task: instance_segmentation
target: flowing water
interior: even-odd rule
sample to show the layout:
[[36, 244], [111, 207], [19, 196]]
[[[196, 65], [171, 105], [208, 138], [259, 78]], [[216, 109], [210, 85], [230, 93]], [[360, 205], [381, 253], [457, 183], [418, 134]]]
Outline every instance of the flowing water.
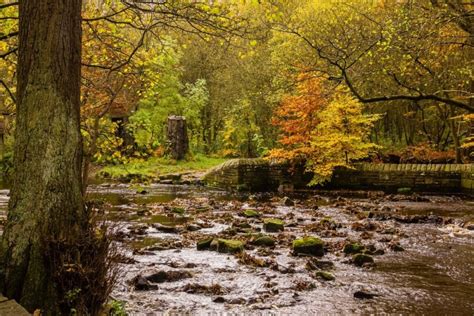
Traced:
[[[270, 315], [356, 314], [387, 313], [393, 314], [474, 315], [474, 231], [467, 229], [467, 223], [474, 220], [474, 204], [468, 197], [430, 196], [399, 196], [376, 194], [348, 197], [331, 194], [318, 195], [311, 193], [291, 196], [296, 205], [285, 206], [280, 196], [266, 194], [254, 196], [238, 195], [196, 187], [153, 185], [142, 194], [127, 185], [95, 185], [89, 189], [89, 198], [100, 201], [108, 219], [115, 223], [119, 243], [128, 258], [122, 265], [122, 274], [113, 293], [113, 298], [125, 301], [127, 310], [132, 315], [156, 315], [174, 312], [200, 314], [235, 313]], [[245, 252], [253, 259], [245, 260], [238, 256], [210, 251], [196, 251], [196, 242], [209, 236], [246, 241]], [[292, 255], [291, 244], [294, 239], [304, 235], [319, 236], [325, 241], [325, 255], [319, 259]], [[343, 254], [342, 247], [349, 241], [358, 241], [374, 253], [375, 265], [359, 267], [351, 263], [351, 256]], [[277, 233], [266, 233], [261, 230], [263, 218], [279, 218], [285, 222], [285, 231]], [[252, 246], [250, 241], [259, 231], [276, 239], [276, 247], [262, 248]], [[316, 277], [315, 265], [333, 274], [335, 280], [325, 281]], [[247, 218], [238, 214], [245, 209], [255, 209], [262, 215], [258, 218]], [[147, 289], [137, 286], [137, 276], [148, 277]], [[0, 191], [0, 208], [5, 209], [8, 191]], [[164, 280], [149, 278], [157, 273], [166, 276]], [[263, 267], [257, 267], [253, 260], [265, 263]]]

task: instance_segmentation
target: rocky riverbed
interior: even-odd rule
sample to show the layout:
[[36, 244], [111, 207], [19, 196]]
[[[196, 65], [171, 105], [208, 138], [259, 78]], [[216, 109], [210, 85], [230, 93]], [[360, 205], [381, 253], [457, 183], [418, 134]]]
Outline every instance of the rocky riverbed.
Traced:
[[[115, 299], [125, 301], [127, 311], [132, 315], [151, 315], [169, 313], [189, 313], [204, 314], [222, 312], [274, 315], [278, 314], [301, 315], [344, 313], [462, 314], [471, 315], [474, 309], [474, 204], [468, 197], [416, 195], [386, 195], [380, 192], [308, 192], [285, 197], [271, 194], [237, 195], [190, 186], [155, 185], [139, 189], [125, 185], [106, 184], [90, 187], [89, 198], [96, 201], [116, 231], [115, 240], [124, 254], [119, 281], [113, 293]], [[0, 193], [0, 207], [5, 207], [7, 190]]]
[[91, 198], [103, 200], [109, 218], [117, 223], [119, 228], [118, 240], [126, 249], [127, 263], [123, 263], [123, 273], [113, 295], [117, 299], [127, 302], [127, 310], [134, 315], [171, 312], [188, 313], [228, 312], [299, 315], [321, 313], [383, 313], [470, 314], [474, 311], [474, 205], [469, 199], [453, 196], [387, 195], [380, 192], [333, 192], [296, 194], [287, 197], [270, 194], [250, 195], [235, 195], [193, 187], [175, 186], [154, 186], [138, 192], [128, 187], [107, 185], [91, 188]]

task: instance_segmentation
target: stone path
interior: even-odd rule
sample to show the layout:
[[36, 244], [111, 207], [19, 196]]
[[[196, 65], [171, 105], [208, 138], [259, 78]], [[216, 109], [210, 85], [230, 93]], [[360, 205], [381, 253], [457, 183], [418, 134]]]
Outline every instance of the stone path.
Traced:
[[11, 300], [0, 295], [0, 315], [3, 316], [24, 316], [31, 315], [22, 307], [14, 300]]

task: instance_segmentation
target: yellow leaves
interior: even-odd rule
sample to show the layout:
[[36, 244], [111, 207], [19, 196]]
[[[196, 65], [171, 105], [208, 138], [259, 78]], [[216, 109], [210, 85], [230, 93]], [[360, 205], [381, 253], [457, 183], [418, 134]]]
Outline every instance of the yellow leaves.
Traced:
[[363, 106], [340, 87], [331, 92], [327, 91], [322, 92], [325, 83], [302, 74], [298, 88], [298, 95], [286, 96], [281, 105], [275, 112], [274, 123], [281, 128], [283, 134], [280, 142], [284, 148], [272, 151], [270, 157], [286, 159], [305, 158], [309, 169], [316, 174], [311, 184], [319, 184], [329, 179], [335, 167], [340, 166], [349, 166], [352, 160], [364, 158], [371, 151], [378, 147], [374, 144], [370, 143], [367, 139], [373, 125], [380, 117], [362, 114]]

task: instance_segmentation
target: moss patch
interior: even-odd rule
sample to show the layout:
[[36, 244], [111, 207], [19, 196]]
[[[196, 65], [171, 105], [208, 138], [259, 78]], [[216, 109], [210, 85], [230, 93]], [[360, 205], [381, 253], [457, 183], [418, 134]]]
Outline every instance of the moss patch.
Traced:
[[245, 217], [252, 218], [259, 217], [260, 215], [260, 213], [255, 210], [251, 209], [247, 209], [242, 212], [242, 215]]
[[334, 275], [328, 272], [324, 271], [319, 271], [315, 274], [317, 278], [327, 281], [331, 281], [336, 279], [335, 278]]

